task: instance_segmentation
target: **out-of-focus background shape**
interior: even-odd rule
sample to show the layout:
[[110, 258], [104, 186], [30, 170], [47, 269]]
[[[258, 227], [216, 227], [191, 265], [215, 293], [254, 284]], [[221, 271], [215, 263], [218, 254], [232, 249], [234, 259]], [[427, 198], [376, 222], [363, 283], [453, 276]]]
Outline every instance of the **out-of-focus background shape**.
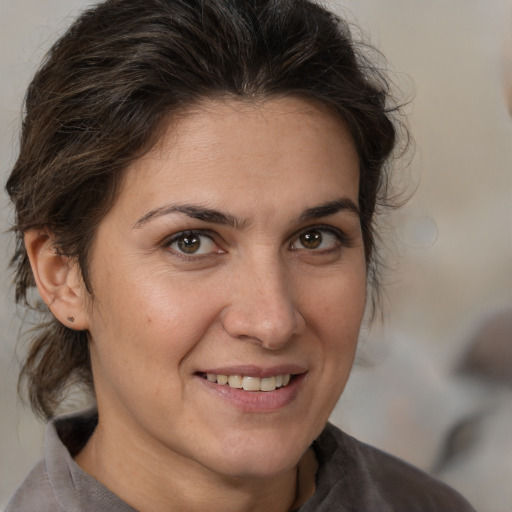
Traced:
[[[512, 508], [512, 52], [512, 2], [508, 0], [364, 0], [330, 1], [337, 11], [360, 25], [366, 37], [385, 54], [396, 81], [412, 104], [407, 108], [417, 151], [406, 174], [417, 191], [409, 204], [394, 216], [393, 271], [387, 276], [387, 311], [384, 325], [379, 320], [363, 333], [357, 365], [332, 420], [359, 438], [391, 452], [437, 475], [464, 494], [480, 512], [510, 512]], [[0, 0], [0, 157], [2, 185], [15, 159], [22, 98], [29, 80], [45, 51], [79, 11], [92, 2], [79, 0]], [[0, 417], [0, 508], [40, 454], [44, 428], [16, 398], [18, 360], [14, 353], [21, 311], [15, 309], [7, 264], [13, 245], [9, 235], [0, 236], [0, 394], [2, 410]], [[7, 231], [12, 215], [4, 192], [0, 204], [0, 231]]]

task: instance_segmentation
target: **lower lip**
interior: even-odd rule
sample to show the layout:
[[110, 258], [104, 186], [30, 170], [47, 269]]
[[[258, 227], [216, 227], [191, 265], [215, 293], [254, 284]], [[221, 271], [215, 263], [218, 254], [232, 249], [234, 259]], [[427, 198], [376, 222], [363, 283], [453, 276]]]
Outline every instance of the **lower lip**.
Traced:
[[208, 390], [239, 409], [244, 412], [251, 412], [256, 413], [276, 411], [285, 407], [294, 401], [305, 379], [306, 373], [294, 376], [294, 377], [287, 386], [279, 388], [273, 391], [264, 392], [262, 391], [245, 391], [242, 389], [232, 388], [227, 385], [221, 385], [209, 381], [199, 376], [197, 377]]

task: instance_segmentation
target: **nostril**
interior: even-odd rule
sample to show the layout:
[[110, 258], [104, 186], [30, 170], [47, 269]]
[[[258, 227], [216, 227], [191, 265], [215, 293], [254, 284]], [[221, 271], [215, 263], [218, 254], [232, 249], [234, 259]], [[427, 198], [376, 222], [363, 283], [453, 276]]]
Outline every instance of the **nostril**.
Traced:
[[256, 301], [250, 304], [237, 303], [232, 305], [223, 312], [221, 319], [224, 330], [233, 338], [258, 344], [269, 350], [279, 350], [285, 346], [298, 334], [304, 332], [305, 322], [301, 314], [289, 304], [283, 305], [273, 305]]

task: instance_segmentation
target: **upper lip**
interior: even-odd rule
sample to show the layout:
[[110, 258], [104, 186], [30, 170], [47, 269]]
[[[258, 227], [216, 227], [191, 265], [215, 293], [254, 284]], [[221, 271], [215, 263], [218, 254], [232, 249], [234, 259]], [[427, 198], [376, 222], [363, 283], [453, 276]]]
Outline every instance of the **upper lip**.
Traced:
[[253, 365], [239, 365], [219, 367], [213, 367], [201, 370], [196, 373], [224, 375], [236, 375], [257, 377], [264, 378], [278, 375], [295, 374], [301, 374], [307, 371], [304, 366], [295, 364], [283, 364], [270, 367], [264, 367]]

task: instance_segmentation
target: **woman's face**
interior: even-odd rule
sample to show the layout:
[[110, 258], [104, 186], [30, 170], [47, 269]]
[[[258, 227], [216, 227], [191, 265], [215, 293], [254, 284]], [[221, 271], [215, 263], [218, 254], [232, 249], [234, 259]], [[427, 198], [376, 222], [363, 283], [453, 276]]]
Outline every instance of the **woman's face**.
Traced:
[[358, 208], [359, 166], [354, 144], [346, 129], [327, 113], [302, 100], [280, 98], [257, 104], [230, 100], [207, 103], [170, 126], [161, 143], [127, 170], [117, 201], [99, 227], [91, 259], [92, 300], [86, 310], [101, 431], [128, 446], [138, 446], [150, 458], [186, 461], [223, 475], [270, 476], [291, 469], [324, 426], [343, 389], [351, 369], [365, 303], [366, 278], [365, 261]]

